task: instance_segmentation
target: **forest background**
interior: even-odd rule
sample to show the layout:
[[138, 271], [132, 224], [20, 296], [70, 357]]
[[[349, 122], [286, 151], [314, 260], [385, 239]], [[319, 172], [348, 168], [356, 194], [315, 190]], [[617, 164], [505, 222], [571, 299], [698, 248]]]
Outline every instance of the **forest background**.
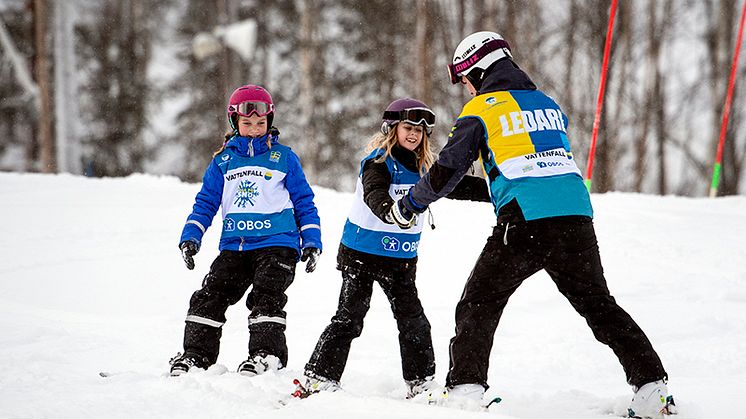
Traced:
[[[449, 83], [445, 68], [457, 43], [466, 35], [477, 30], [496, 30], [510, 43], [515, 60], [543, 90], [556, 99], [570, 119], [569, 134], [580, 168], [587, 163], [611, 0], [337, 0], [240, 0], [99, 0], [0, 0], [0, 19], [7, 38], [0, 49], [0, 171], [86, 174], [90, 176], [125, 176], [135, 173], [174, 175], [187, 182], [199, 181], [214, 151], [221, 143], [226, 130], [225, 103], [232, 90], [243, 84], [262, 84], [272, 93], [277, 109], [275, 124], [281, 131], [281, 141], [298, 152], [311, 184], [351, 191], [365, 143], [378, 130], [382, 111], [391, 100], [404, 96], [417, 97], [432, 106], [438, 118], [433, 140], [439, 150], [468, 96], [463, 88]], [[619, 2], [594, 168], [593, 190], [705, 196], [709, 189], [742, 0], [626, 0]], [[746, 70], [742, 53], [725, 144], [719, 194], [745, 194], [746, 124], [745, 94]], [[251, 55], [246, 58], [223, 44], [215, 54], [198, 59], [193, 46], [195, 37], [249, 19], [256, 31], [245, 40]], [[233, 44], [244, 41], [229, 33], [227, 37]]]

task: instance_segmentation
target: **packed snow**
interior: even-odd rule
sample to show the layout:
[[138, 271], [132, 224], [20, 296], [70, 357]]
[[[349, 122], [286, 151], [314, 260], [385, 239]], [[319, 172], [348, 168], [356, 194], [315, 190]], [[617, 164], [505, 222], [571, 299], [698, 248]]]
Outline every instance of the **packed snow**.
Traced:
[[[339, 393], [324, 393], [283, 405], [321, 333], [336, 309], [341, 276], [335, 268], [336, 251], [352, 195], [315, 187], [325, 248], [316, 272], [308, 275], [301, 268], [287, 294], [289, 364], [286, 369], [250, 379], [233, 372], [247, 356], [247, 309], [242, 302], [229, 309], [217, 366], [175, 378], [168, 376], [168, 359], [181, 350], [183, 328], [190, 295], [197, 289], [216, 254], [219, 228], [209, 229], [193, 271], [186, 270], [177, 247], [181, 229], [200, 185], [183, 183], [175, 178], [140, 175], [117, 179], [91, 179], [71, 176], [1, 173], [0, 178], [0, 308], [0, 417], [18, 418], [147, 417], [202, 418], [240, 417], [245, 418], [506, 418], [599, 419], [625, 415], [632, 392], [612, 351], [595, 341], [589, 329], [543, 272], [527, 280], [510, 300], [495, 337], [487, 395], [504, 399], [487, 412], [470, 412], [406, 401], [401, 373], [396, 327], [384, 294], [376, 287], [362, 337], [354, 341]], [[648, 334], [670, 375], [669, 388], [679, 407], [679, 419], [739, 417], [746, 380], [746, 196], [709, 199], [612, 193], [592, 195], [602, 258], [611, 292]], [[432, 325], [439, 383], [444, 381], [448, 366], [448, 343], [454, 331], [454, 310], [466, 279], [496, 219], [489, 204], [442, 200], [432, 205], [437, 229], [423, 232], [417, 282], [425, 310]]]

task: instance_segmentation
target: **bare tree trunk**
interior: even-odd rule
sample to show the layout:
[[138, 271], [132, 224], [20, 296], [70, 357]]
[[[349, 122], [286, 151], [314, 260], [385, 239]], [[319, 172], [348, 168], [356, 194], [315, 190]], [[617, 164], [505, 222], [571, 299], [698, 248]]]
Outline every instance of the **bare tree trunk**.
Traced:
[[81, 148], [77, 128], [79, 119], [78, 108], [78, 97], [76, 71], [76, 57], [74, 43], [74, 2], [60, 1], [54, 3], [54, 63], [55, 109], [56, 125], [55, 130], [58, 171], [76, 174], [83, 174]]
[[643, 93], [645, 97], [642, 112], [643, 118], [639, 135], [635, 143], [635, 160], [637, 164], [637, 170], [634, 171], [635, 175], [633, 190], [637, 192], [642, 192], [643, 181], [645, 177], [646, 169], [647, 142], [653, 113], [651, 109], [653, 105], [655, 87], [658, 83], [659, 71], [658, 72], [661, 40], [658, 36], [656, 29], [657, 25], [657, 9], [656, 2], [652, 1], [648, 3], [647, 18], [648, 43], [647, 66], [648, 69], [656, 69], [651, 73], [650, 71], [646, 72], [647, 83]]
[[[227, 103], [230, 96], [235, 87], [237, 77], [235, 53], [226, 46], [224, 44], [220, 56], [219, 73], [221, 90], [224, 98], [224, 103]], [[218, 18], [217, 20], [219, 25], [226, 25], [234, 21], [237, 14], [237, 3], [229, 0], [216, 0], [216, 5]]]
[[49, 71], [47, 40], [46, 36], [48, 32], [47, 28], [48, 16], [46, 0], [34, 0], [36, 60], [36, 66], [35, 71], [39, 88], [40, 100], [40, 111], [38, 117], [38, 134], [40, 149], [41, 171], [45, 173], [52, 173], [56, 172], [56, 167], [54, 143], [52, 128], [53, 117], [51, 103], [51, 87]]
[[415, 16], [416, 22], [415, 22], [417, 53], [417, 59], [414, 64], [415, 66], [414, 72], [416, 81], [415, 86], [415, 91], [418, 99], [431, 106], [433, 97], [432, 92], [432, 74], [430, 60], [432, 55], [429, 49], [431, 38], [430, 29], [431, 25], [430, 22], [431, 18], [428, 5], [428, 0], [417, 0], [417, 12]]
[[635, 61], [633, 57], [633, 49], [632, 6], [630, 2], [621, 2], [618, 7], [612, 47], [615, 60], [610, 60], [609, 67], [614, 66], [615, 83], [608, 85], [617, 87], [612, 92], [610, 88], [607, 94], [611, 96], [610, 100], [614, 107], [606, 110], [611, 116], [611, 122], [607, 127], [607, 147], [608, 158], [606, 171], [608, 176], [607, 190], [615, 190], [624, 186], [626, 178], [619, 181], [616, 177], [621, 160], [626, 153], [628, 141], [621, 137], [629, 134], [622, 129], [629, 125], [625, 123], [626, 108], [634, 106], [634, 103], [629, 103], [632, 99], [628, 92], [630, 83], [635, 77], [633, 64]]
[[633, 189], [638, 192], [642, 192], [644, 180], [648, 171], [646, 167], [648, 140], [652, 130], [655, 147], [655, 166], [658, 170], [656, 179], [657, 193], [664, 196], [667, 192], [667, 175], [665, 147], [667, 142], [668, 130], [668, 122], [666, 114], [665, 89], [660, 60], [661, 50], [669, 20], [671, 2], [667, 0], [663, 5], [663, 11], [659, 13], [660, 2], [649, 2], [647, 10], [647, 33], [648, 37], [647, 70], [647, 83], [643, 93], [645, 98], [641, 112], [643, 116], [642, 128], [635, 144], [636, 169]]
[[[320, 90], [314, 88], [314, 73], [317, 61], [315, 35], [317, 23], [320, 15], [317, 4], [312, 0], [299, 0], [300, 26], [300, 40], [299, 44], [301, 77], [300, 86], [300, 106], [301, 112], [299, 124], [306, 137], [312, 140], [319, 134], [315, 122], [316, 118], [315, 111], [315, 99], [314, 94]], [[305, 170], [313, 176], [322, 169], [318, 166], [320, 147], [304, 147], [304, 164], [309, 167]]]
[[[464, 19], [464, 0], [456, 2], [449, 0], [439, 0], [434, 2], [435, 6], [431, 11], [432, 13], [430, 23], [431, 31], [437, 31], [434, 35], [439, 38], [432, 41], [439, 43], [438, 48], [431, 48], [431, 67], [436, 56], [445, 57], [445, 63], [451, 63], [455, 48], [462, 38]], [[433, 96], [433, 103], [427, 103], [431, 106], [435, 106], [438, 101], [444, 108], [444, 112], [436, 111], [438, 117], [433, 145], [439, 145], [438, 138], [443, 138], [439, 133], [439, 127], [443, 127], [452, 122], [449, 118], [453, 115], [458, 115], [463, 104], [460, 99], [461, 89], [450, 85], [450, 81], [446, 81], [445, 67], [431, 68], [431, 89]]]
[[[723, 161], [729, 164], [723, 164], [723, 171], [729, 180], [722, 190], [722, 195], [735, 195], [739, 193], [741, 182], [743, 175], [743, 166], [746, 155], [746, 146], [739, 152], [737, 141], [737, 134], [744, 131], [738, 129], [742, 125], [738, 119], [739, 113], [731, 111], [731, 113], [723, 151]], [[738, 94], [739, 88], [739, 83], [745, 83], [742, 73], [737, 79], [733, 94], [733, 104], [740, 103]]]
[[659, 170], [658, 181], [658, 195], [665, 195], [667, 191], [666, 184], [665, 143], [666, 145], [666, 126], [665, 103], [665, 94], [662, 85], [663, 82], [660, 69], [656, 69], [654, 95], [656, 99], [654, 102], [655, 106], [656, 130], [655, 128], [657, 147], [657, 165]]
[[[455, 49], [464, 38], [472, 32], [468, 25], [470, 21], [468, 19], [467, 10], [475, 5], [473, 2], [471, 6], [467, 3], [467, 0], [460, 0], [459, 3], [459, 31], [453, 45], [453, 49], [448, 53], [449, 63], [451, 62]], [[459, 89], [459, 94], [460, 102], [465, 102], [468, 97], [468, 92], [464, 89]]]
[[575, 87], [573, 81], [574, 72], [569, 69], [572, 69], [576, 58], [576, 54], [577, 44], [575, 36], [576, 32], [573, 28], [577, 28], [579, 21], [579, 9], [578, 0], [571, 0], [569, 19], [567, 27], [569, 29], [565, 31], [565, 45], [562, 47], [565, 52], [564, 89], [564, 106], [566, 115], [575, 115], [575, 108], [574, 93]]
[[[739, 167], [739, 159], [737, 155], [735, 121], [739, 113], [734, 111], [738, 108], [736, 97], [739, 79], [734, 87], [731, 115], [726, 132], [723, 148], [721, 179], [719, 190], [719, 195], [734, 195], [738, 193], [740, 172]], [[725, 80], [729, 80], [733, 54], [735, 49], [735, 30], [738, 26], [738, 17], [740, 17], [740, 8], [733, 1], [724, 1], [720, 5], [722, 9], [720, 17], [723, 30], [723, 55], [727, 58], [723, 61], [727, 63], [724, 67], [727, 75]], [[720, 106], [720, 113], [721, 121], [725, 98]], [[728, 83], [724, 83], [726, 97]]]
[[[458, 5], [458, 18], [457, 35], [456, 37], [460, 39], [466, 35], [465, 33], [465, 0], [459, 0]], [[459, 42], [458, 40], [455, 42]]]
[[654, 89], [657, 107], [656, 112], [656, 140], [658, 144], [657, 151], [658, 183], [658, 193], [663, 196], [668, 192], [667, 183], [667, 167], [665, 157], [665, 148], [668, 142], [669, 123], [666, 111], [667, 95], [666, 97], [665, 80], [660, 61], [661, 47], [668, 29], [673, 21], [672, 15], [673, 11], [673, 0], [665, 0], [661, 20], [656, 27], [656, 34], [654, 56], [656, 61], [655, 70], [655, 89]]
[[131, 134], [134, 138], [131, 148], [131, 160], [129, 171], [141, 171], [147, 153], [143, 137], [146, 121], [145, 111], [148, 100], [147, 95], [147, 70], [151, 46], [151, 42], [148, 38], [147, 22], [145, 17], [146, 9], [144, 4], [145, 0], [129, 0], [129, 12], [125, 15], [131, 20], [130, 31], [133, 41], [137, 45], [132, 52], [133, 70], [136, 74], [135, 83], [138, 87], [136, 92], [132, 97], [133, 101], [138, 103], [139, 112], [135, 112], [133, 116], [138, 122], [138, 128]]
[[[486, 6], [485, 2], [489, 0], [473, 0], [472, 2], [471, 11], [473, 15], [473, 30], [467, 30], [469, 33], [477, 31], [485, 30], [487, 23], [486, 19], [486, 15], [484, 12]], [[464, 36], [468, 34], [465, 32]]]
[[[708, 62], [712, 63], [709, 78], [709, 83], [712, 88], [713, 94], [711, 107], [712, 111], [712, 135], [709, 148], [708, 158], [712, 158], [718, 145], [720, 128], [727, 88], [730, 66], [730, 58], [733, 51], [734, 40], [732, 35], [733, 21], [733, 16], [738, 14], [733, 0], [709, 0], [705, 2], [706, 14], [708, 18], [705, 38], [707, 46]], [[727, 144], [723, 156], [719, 190], [720, 195], [727, 194], [730, 189], [731, 170], [726, 156]], [[709, 188], [709, 182], [705, 183]], [[733, 137], [730, 138], [732, 144]]]
[[[597, 138], [596, 157], [596, 161], [594, 170], [595, 178], [594, 183], [598, 192], [606, 192], [610, 190], [611, 184], [611, 151], [612, 143], [609, 137], [608, 109], [609, 95], [605, 94], [603, 98], [601, 115]], [[593, 33], [600, 34], [596, 44], [601, 52], [600, 57], [602, 57], [605, 46], [605, 36], [609, 18], [608, 11], [610, 10], [608, 1], [602, 1], [605, 19], [600, 19], [594, 22], [596, 27]], [[614, 62], [615, 46], [618, 42], [613, 40], [611, 47], [609, 63], [609, 67], [606, 84], [608, 86], [612, 84], [614, 72], [610, 65]]]
[[[483, 17], [482, 21], [482, 25], [474, 29], [480, 31], [484, 30], [497, 32], [504, 36], [506, 35], [503, 32], [508, 28], [502, 28], [497, 21], [499, 12], [498, 11], [499, 5], [497, 4], [499, 0], [485, 0], [484, 8], [482, 13]], [[510, 11], [506, 11], [506, 15], [510, 13]]]
[[[503, 20], [501, 24], [505, 26], [498, 31], [504, 38], [510, 41], [514, 44], [521, 44], [516, 46], [519, 50], [523, 51], [526, 56], [527, 52], [530, 47], [523, 42], [518, 43], [518, 40], [523, 39], [530, 36], [530, 34], [519, 34], [517, 30], [518, 25], [517, 22], [521, 11], [526, 5], [522, 4], [520, 5], [515, 2], [501, 2], [501, 7], [506, 8], [504, 16], [508, 18]], [[523, 60], [522, 62], [529, 74], [533, 74], [533, 69], [530, 63], [530, 60]], [[496, 17], [498, 14], [497, 9], [493, 13]], [[497, 25], [497, 21], [493, 21], [492, 24]]]
[[[460, 42], [463, 30], [464, 20], [464, 15], [463, 4], [464, 0], [459, 0], [459, 9], [456, 14], [456, 22], [451, 21], [451, 12], [448, 8], [452, 3], [448, 0], [440, 0], [435, 2], [435, 7], [431, 21], [433, 26], [440, 28], [439, 34], [442, 38], [441, 46], [443, 54], [447, 59], [447, 63], [451, 62], [453, 51], [455, 49], [456, 43]], [[437, 56], [437, 49], [433, 49], [432, 52]]]

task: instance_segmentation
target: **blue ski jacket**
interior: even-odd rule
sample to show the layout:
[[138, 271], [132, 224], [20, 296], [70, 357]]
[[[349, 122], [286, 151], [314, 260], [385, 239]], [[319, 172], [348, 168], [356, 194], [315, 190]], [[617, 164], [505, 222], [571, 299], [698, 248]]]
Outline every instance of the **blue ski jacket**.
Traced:
[[298, 157], [290, 148], [279, 143], [277, 130], [271, 130], [267, 135], [254, 138], [235, 135], [229, 139], [224, 149], [213, 158], [204, 175], [201, 189], [196, 197], [192, 212], [188, 217], [180, 238], [180, 243], [190, 240], [201, 246], [202, 236], [210, 226], [217, 211], [222, 207], [222, 232], [218, 249], [244, 251], [274, 246], [290, 247], [297, 250], [299, 257], [303, 248], [312, 247], [322, 250], [320, 223], [317, 209], [313, 201], [314, 194], [306, 179]]

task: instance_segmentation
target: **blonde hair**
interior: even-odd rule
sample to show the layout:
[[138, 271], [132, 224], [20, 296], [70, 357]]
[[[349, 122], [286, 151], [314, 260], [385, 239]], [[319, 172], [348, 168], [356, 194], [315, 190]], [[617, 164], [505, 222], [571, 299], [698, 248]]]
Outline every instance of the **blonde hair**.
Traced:
[[227, 130], [224, 136], [224, 139], [220, 147], [213, 153], [213, 157], [215, 157], [219, 154], [223, 152], [227, 144], [234, 134], [234, 130]]
[[[384, 154], [375, 160], [377, 162], [383, 162], [391, 155], [391, 151], [394, 146], [398, 142], [396, 125], [393, 125], [386, 135], [379, 131], [369, 141], [366, 148], [366, 154], [378, 149], [384, 150]], [[421, 144], [413, 151], [416, 155], [417, 165], [420, 175], [424, 175], [434, 163], [435, 157], [431, 149], [428, 133], [423, 129], [422, 134], [423, 136]]]

